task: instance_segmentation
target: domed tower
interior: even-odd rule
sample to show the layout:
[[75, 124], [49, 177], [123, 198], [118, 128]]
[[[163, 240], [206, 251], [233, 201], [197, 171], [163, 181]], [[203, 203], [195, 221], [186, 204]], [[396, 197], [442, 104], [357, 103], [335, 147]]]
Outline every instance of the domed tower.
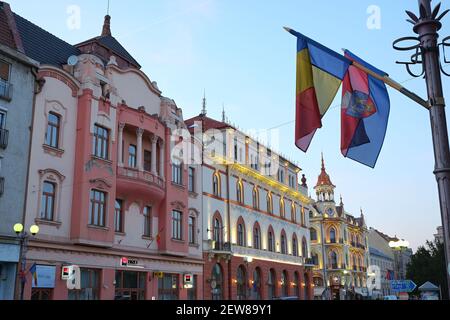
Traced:
[[318, 178], [318, 182], [314, 188], [316, 190], [317, 200], [317, 201], [322, 202], [334, 202], [334, 190], [336, 186], [332, 184], [332, 183], [329, 176], [326, 171], [324, 159], [323, 154], [322, 155], [322, 166], [321, 173]]

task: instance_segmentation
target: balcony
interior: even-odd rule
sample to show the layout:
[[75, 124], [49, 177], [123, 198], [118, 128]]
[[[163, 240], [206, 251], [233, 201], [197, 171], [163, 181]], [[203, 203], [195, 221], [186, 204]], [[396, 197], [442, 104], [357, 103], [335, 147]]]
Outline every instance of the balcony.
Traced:
[[1, 197], [4, 193], [4, 185], [5, 179], [4, 177], [0, 177], [0, 195]]
[[7, 101], [11, 101], [12, 99], [12, 93], [13, 85], [7, 82], [5, 82], [2, 80], [0, 80], [0, 98]]
[[233, 244], [231, 247], [233, 254], [241, 256], [245, 256], [252, 257], [255, 259], [261, 260], [272, 261], [280, 263], [292, 264], [297, 265], [306, 265], [306, 259], [302, 257], [283, 254], [264, 250], [260, 250], [252, 248], [238, 246]]
[[142, 171], [132, 168], [118, 167], [117, 176], [117, 191], [118, 195], [125, 196], [143, 197], [147, 197], [153, 200], [160, 201], [165, 197], [165, 180], [149, 172]]
[[2, 149], [6, 149], [8, 144], [9, 135], [9, 131], [5, 129], [0, 129], [0, 148]]

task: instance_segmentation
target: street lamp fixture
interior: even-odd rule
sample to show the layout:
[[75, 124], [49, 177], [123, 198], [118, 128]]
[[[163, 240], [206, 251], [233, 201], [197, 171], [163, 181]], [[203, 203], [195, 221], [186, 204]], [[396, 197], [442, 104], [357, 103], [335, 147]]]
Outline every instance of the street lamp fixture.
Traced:
[[[26, 255], [28, 247], [28, 240], [30, 236], [28, 232], [24, 231], [24, 227], [22, 223], [18, 223], [13, 226], [13, 229], [17, 236], [19, 240], [20, 244], [20, 270], [19, 275], [21, 279], [21, 285], [20, 300], [24, 300], [24, 288], [26, 280]], [[39, 226], [33, 224], [29, 229], [29, 231], [32, 236], [36, 236], [40, 230]]]

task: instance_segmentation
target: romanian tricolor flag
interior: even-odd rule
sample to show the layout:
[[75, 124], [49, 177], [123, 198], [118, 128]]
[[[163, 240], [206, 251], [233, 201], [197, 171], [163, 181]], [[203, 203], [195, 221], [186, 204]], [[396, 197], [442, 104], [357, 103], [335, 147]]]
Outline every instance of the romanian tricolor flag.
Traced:
[[285, 29], [298, 38], [297, 50], [297, 64], [296, 113], [296, 127], [295, 132], [296, 146], [306, 153], [308, 149], [316, 130], [322, 127], [322, 119], [334, 99], [351, 62], [349, 60], [326, 47], [291, 29]]

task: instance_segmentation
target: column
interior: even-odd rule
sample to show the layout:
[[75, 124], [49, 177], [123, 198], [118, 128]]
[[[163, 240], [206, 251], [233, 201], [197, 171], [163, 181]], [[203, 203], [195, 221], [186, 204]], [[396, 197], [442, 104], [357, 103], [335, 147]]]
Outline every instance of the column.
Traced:
[[140, 128], [139, 127], [136, 131], [137, 137], [137, 167], [139, 171], [143, 171], [143, 146], [142, 148], [143, 142], [142, 140], [143, 136], [144, 130]]
[[157, 161], [156, 163], [157, 157], [157, 144], [158, 138], [156, 135], [152, 135], [154, 136], [151, 139], [151, 158], [152, 156], [151, 163], [151, 170], [152, 174], [156, 176], [157, 174]]
[[123, 156], [123, 132], [125, 127], [125, 123], [119, 123], [118, 142], [118, 166], [120, 167], [124, 167]]
[[164, 164], [165, 158], [164, 154], [165, 152], [164, 143], [161, 139], [160, 144], [160, 162], [159, 175], [162, 179], [166, 178], [164, 177], [164, 173], [165, 163]]

